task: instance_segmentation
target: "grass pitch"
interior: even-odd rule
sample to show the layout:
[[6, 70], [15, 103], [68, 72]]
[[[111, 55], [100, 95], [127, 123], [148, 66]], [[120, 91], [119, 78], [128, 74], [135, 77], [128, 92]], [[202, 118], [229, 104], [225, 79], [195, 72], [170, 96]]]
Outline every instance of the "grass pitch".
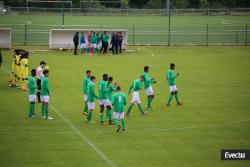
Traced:
[[[3, 51], [4, 62], [0, 70], [0, 162], [0, 167], [45, 167], [53, 167], [57, 166], [66, 167], [92, 166], [99, 167], [110, 166], [125, 167], [129, 166], [138, 167], [150, 167], [154, 166], [161, 167], [169, 166], [174, 167], [184, 166], [191, 167], [209, 167], [214, 166], [218, 167], [249, 166], [249, 161], [220, 161], [220, 150], [227, 148], [245, 149], [250, 147], [250, 136], [249, 131], [250, 125], [249, 102], [250, 92], [249, 47], [130, 47], [133, 51], [124, 53], [120, 56], [74, 56], [68, 51], [63, 52], [55, 51], [44, 52], [38, 51], [30, 51], [30, 62], [31, 68], [36, 68], [40, 60], [45, 60], [50, 67], [51, 95], [51, 103], [48, 114], [55, 118], [54, 120], [44, 120], [40, 118], [28, 119], [28, 96], [26, 92], [8, 87], [7, 83], [11, 60], [11, 52]], [[142, 118], [136, 106], [127, 120], [127, 129], [125, 133], [116, 133], [114, 126], [107, 125], [103, 126], [96, 124], [87, 124], [82, 114], [83, 102], [81, 83], [86, 69], [91, 69], [99, 82], [103, 73], [107, 73], [114, 77], [114, 80], [119, 82], [124, 92], [127, 93], [129, 84], [141, 74], [144, 65], [150, 65], [150, 76], [155, 77], [158, 82], [153, 87], [156, 95], [153, 105], [157, 110]], [[181, 107], [177, 107], [173, 100], [172, 107], [166, 107], [166, 103], [169, 93], [165, 75], [171, 61], [176, 64], [176, 72], [180, 73], [177, 83], [181, 99], [185, 104]], [[98, 122], [99, 107], [96, 102], [96, 108], [93, 119]], [[142, 105], [146, 105], [145, 94], [142, 90], [141, 95]], [[36, 113], [41, 115], [40, 106], [36, 103]], [[41, 47], [28, 47], [32, 49], [44, 49]], [[127, 97], [129, 102], [131, 97]]]

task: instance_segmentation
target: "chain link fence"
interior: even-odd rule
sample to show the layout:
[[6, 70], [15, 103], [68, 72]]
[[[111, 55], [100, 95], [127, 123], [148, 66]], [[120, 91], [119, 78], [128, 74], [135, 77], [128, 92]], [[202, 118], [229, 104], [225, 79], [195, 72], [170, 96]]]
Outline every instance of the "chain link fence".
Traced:
[[[169, 34], [168, 26], [154, 26], [153, 31], [151, 26], [142, 26], [132, 25], [121, 26], [101, 25], [65, 25], [65, 29], [128, 29], [128, 44], [131, 45], [247, 45], [250, 41], [248, 37], [250, 32], [247, 24], [245, 25], [240, 25], [228, 26], [230, 25], [219, 26], [211, 25], [183, 27], [172, 26]], [[49, 45], [49, 39], [50, 29], [60, 29], [62, 25], [56, 25], [22, 24], [0, 24], [0, 27], [5, 28], [11, 28], [12, 34], [12, 44], [38, 45]]]

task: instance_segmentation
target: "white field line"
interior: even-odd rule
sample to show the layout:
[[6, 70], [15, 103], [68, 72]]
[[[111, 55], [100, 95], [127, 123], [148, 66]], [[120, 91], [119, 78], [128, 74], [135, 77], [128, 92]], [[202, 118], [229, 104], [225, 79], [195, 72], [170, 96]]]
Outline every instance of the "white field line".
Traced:
[[188, 130], [197, 129], [210, 128], [219, 127], [221, 126], [232, 125], [241, 123], [248, 122], [250, 121], [250, 117], [249, 119], [242, 120], [229, 122], [221, 124], [212, 124], [205, 126], [195, 127], [191, 127], [175, 128], [169, 128], [163, 129], [165, 128], [161, 129], [154, 129], [157, 131], [165, 131], [180, 130]]
[[240, 93], [241, 96], [250, 97], [250, 94], [248, 94]]
[[222, 22], [235, 22], [242, 23], [246, 23], [250, 22], [250, 20], [235, 20], [221, 19], [211, 19], [214, 20]]
[[[99, 149], [98, 149], [96, 145], [95, 145], [82, 133], [67, 119], [51, 104], [50, 105], [51, 109], [66, 123], [67, 123], [72, 130], [82, 138], [84, 142], [85, 142], [100, 156], [108, 165], [112, 167], [116, 167], [116, 166], [103, 152]], [[6, 73], [7, 72], [9, 75], [10, 71], [9, 71], [3, 66], [2, 67]]]
[[47, 52], [52, 50], [43, 49], [45, 50], [29, 50], [27, 51], [34, 52]]
[[150, 53], [151, 56], [154, 56], [154, 52], [153, 51], [148, 49], [149, 48], [143, 47], [139, 47], [136, 49], [140, 51], [143, 50], [149, 53]]
[[51, 134], [49, 133], [53, 134], [57, 133], [55, 134], [75, 134], [75, 132], [71, 131], [66, 132], [68, 131], [58, 131], [44, 132], [39, 131], [33, 132], [34, 131], [27, 132], [29, 131], [25, 132], [21, 132], [15, 131], [17, 132], [13, 131], [4, 131], [0, 132], [0, 134]]
[[233, 23], [224, 22], [220, 22], [223, 24], [231, 24]]
[[[215, 128], [223, 126], [228, 126], [242, 123], [247, 122], [249, 122], [250, 120], [250, 118], [248, 119], [236, 121], [233, 121], [225, 123], [219, 124], [212, 124], [205, 126], [195, 126], [185, 127], [169, 128], [149, 128], [141, 129], [140, 132], [142, 132], [146, 133], [150, 131], [151, 132], [159, 132], [176, 131], [182, 131], [195, 130], [200, 129]], [[101, 133], [109, 133], [109, 131], [101, 130], [100, 131], [96, 131], [96, 132]], [[138, 131], [136, 131], [130, 130], [129, 133], [133, 133], [138, 134]], [[181, 124], [170, 119], [167, 120], [174, 122], [177, 125], [181, 125]]]
[[80, 136], [83, 140], [84, 141], [101, 157], [106, 163], [112, 167], [116, 167], [116, 166], [103, 152], [99, 149], [82, 133], [67, 119], [51, 104], [50, 105], [50, 106], [55, 113], [66, 123], [70, 126], [73, 131]]

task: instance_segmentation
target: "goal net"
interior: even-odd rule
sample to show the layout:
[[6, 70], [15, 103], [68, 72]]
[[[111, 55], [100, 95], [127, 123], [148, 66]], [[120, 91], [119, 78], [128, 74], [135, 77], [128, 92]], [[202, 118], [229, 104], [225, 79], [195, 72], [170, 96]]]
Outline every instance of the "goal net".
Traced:
[[0, 48], [3, 49], [11, 49], [11, 29], [9, 28], [0, 28]]
[[122, 49], [126, 49], [128, 45], [128, 32], [126, 29], [90, 29], [51, 29], [50, 32], [50, 49], [73, 49], [74, 47], [73, 38], [76, 32], [79, 32], [79, 37], [82, 31], [83, 33], [84, 31], [85, 36], [92, 30], [92, 31], [97, 32], [101, 35], [105, 30], [108, 36], [109, 34], [110, 39], [109, 40], [109, 44], [110, 44], [112, 33], [121, 32], [123, 37], [122, 48]]

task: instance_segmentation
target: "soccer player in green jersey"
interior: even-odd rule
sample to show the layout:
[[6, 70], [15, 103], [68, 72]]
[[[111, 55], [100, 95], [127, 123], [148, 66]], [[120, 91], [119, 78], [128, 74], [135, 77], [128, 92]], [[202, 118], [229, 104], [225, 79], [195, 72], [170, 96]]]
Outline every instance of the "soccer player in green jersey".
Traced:
[[145, 90], [147, 97], [147, 109], [149, 110], [153, 110], [152, 106], [151, 105], [152, 102], [154, 98], [154, 92], [151, 85], [153, 84], [151, 83], [155, 83], [157, 82], [153, 79], [155, 78], [150, 78], [149, 73], [148, 75], [149, 71], [149, 67], [147, 66], [145, 66], [144, 69], [144, 73], [142, 75], [144, 78], [144, 84]]
[[174, 95], [177, 103], [177, 105], [182, 105], [182, 104], [179, 100], [178, 92], [177, 90], [176, 83], [176, 79], [179, 75], [179, 73], [176, 74], [174, 73], [175, 65], [176, 64], [172, 63], [170, 64], [170, 68], [167, 73], [166, 77], [169, 85], [170, 95], [168, 101], [167, 106], [170, 106], [170, 104], [173, 98]]
[[[117, 132], [119, 132], [121, 128], [122, 127], [123, 131], [125, 131], [125, 127], [124, 110], [124, 106], [125, 106], [127, 102], [126, 101], [126, 96], [125, 94], [121, 92], [121, 87], [119, 86], [117, 86], [117, 92], [114, 96], [112, 102], [112, 103], [114, 107], [114, 112], [113, 114], [114, 122], [117, 128]], [[122, 126], [121, 126], [120, 126], [118, 121], [120, 117], [122, 124]]]
[[36, 70], [34, 69], [31, 70], [31, 74], [28, 78], [28, 82], [29, 96], [29, 115], [30, 119], [32, 117], [36, 117], [35, 112], [34, 113], [35, 109], [36, 95], [37, 89], [36, 80], [35, 78], [36, 74]]
[[[108, 99], [109, 99], [111, 103], [112, 101], [113, 95], [113, 91], [116, 91], [116, 87], [117, 83], [113, 84], [115, 85], [112, 84], [113, 80], [113, 77], [108, 77], [108, 81], [107, 88], [108, 89], [107, 92]], [[109, 118], [109, 114], [107, 109], [106, 111], [106, 115], [108, 119]], [[111, 114], [112, 116], [112, 113]]]
[[97, 43], [96, 41], [97, 46], [96, 47], [97, 52], [98, 54], [101, 48], [101, 40], [100, 42], [101, 38], [99, 32], [96, 32]]
[[87, 46], [85, 36], [83, 31], [80, 36], [80, 40], [79, 38], [80, 44], [80, 51], [83, 55], [86, 49], [87, 51]]
[[107, 31], [104, 31], [101, 37], [102, 42], [102, 46], [100, 50], [100, 54], [101, 53], [103, 49], [103, 54], [107, 54], [108, 44], [110, 38], [109, 37], [106, 32]]
[[87, 101], [88, 108], [89, 112], [88, 110], [87, 120], [88, 122], [93, 123], [95, 122], [91, 122], [92, 118], [92, 113], [95, 108], [95, 98], [98, 99], [98, 98], [95, 93], [95, 88], [94, 90], [95, 82], [96, 79], [93, 75], [92, 77], [91, 75], [90, 80], [87, 87], [88, 87], [88, 103]]
[[109, 124], [112, 124], [112, 106], [110, 100], [108, 98], [107, 94], [108, 90], [107, 86], [108, 76], [107, 74], [103, 74], [103, 81], [102, 79], [99, 83], [99, 96], [100, 112], [100, 124], [104, 124], [104, 114], [103, 114], [105, 106], [107, 108]]
[[140, 78], [136, 80], [133, 81], [129, 89], [128, 96], [132, 90], [133, 89], [134, 91], [132, 96], [132, 100], [130, 105], [129, 107], [126, 115], [129, 116], [133, 106], [135, 105], [133, 104], [138, 104], [138, 107], [142, 115], [146, 114], [145, 113], [143, 110], [142, 106], [141, 105], [139, 94], [139, 92], [142, 88], [142, 84], [144, 81], [144, 77], [142, 76], [140, 76]]
[[90, 46], [92, 51], [93, 49], [92, 53], [95, 54], [97, 53], [97, 49], [96, 51], [97, 45], [97, 37], [95, 32], [94, 31], [90, 37]]
[[86, 72], [86, 76], [84, 78], [82, 82], [83, 90], [84, 99], [85, 103], [83, 114], [86, 115], [87, 115], [88, 111], [87, 103], [88, 97], [88, 83], [90, 82], [91, 72], [92, 71], [88, 70]]
[[42, 118], [50, 119], [54, 119], [53, 118], [48, 116], [48, 107], [50, 95], [49, 81], [48, 76], [49, 78], [49, 72], [48, 70], [44, 70], [43, 73], [44, 77], [42, 78], [41, 85], [41, 93], [42, 109]]
[[107, 92], [108, 99], [112, 102], [113, 95], [112, 97], [113, 91], [117, 91], [116, 90], [117, 83], [113, 84], [115, 85], [112, 84], [113, 80], [113, 77], [108, 77], [108, 81], [107, 88], [108, 89]]

